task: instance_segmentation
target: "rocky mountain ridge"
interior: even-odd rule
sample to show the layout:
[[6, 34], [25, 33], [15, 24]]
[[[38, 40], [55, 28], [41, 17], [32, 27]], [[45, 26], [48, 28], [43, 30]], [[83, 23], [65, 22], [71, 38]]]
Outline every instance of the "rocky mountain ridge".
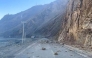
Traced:
[[[14, 15], [9, 15], [9, 14], [3, 17], [0, 22], [0, 28], [1, 26], [0, 31], [1, 36], [6, 37], [22, 37], [23, 30], [22, 32], [23, 29], [22, 24], [21, 22], [23, 21], [27, 22], [25, 24], [25, 33], [27, 37], [30, 37], [34, 35], [38, 35], [34, 33], [37, 33], [37, 30], [41, 29], [41, 28], [45, 26], [43, 25], [49, 25], [49, 23], [53, 23], [57, 15], [63, 15], [64, 11], [65, 13], [66, 5], [68, 0], [63, 0], [65, 1], [61, 0], [57, 0], [49, 4], [44, 5], [40, 5], [32, 7], [32, 8], [22, 12], [18, 13]], [[40, 32], [43, 33], [45, 32]], [[57, 29], [59, 29], [58, 27]], [[51, 21], [53, 22], [50, 22]]]

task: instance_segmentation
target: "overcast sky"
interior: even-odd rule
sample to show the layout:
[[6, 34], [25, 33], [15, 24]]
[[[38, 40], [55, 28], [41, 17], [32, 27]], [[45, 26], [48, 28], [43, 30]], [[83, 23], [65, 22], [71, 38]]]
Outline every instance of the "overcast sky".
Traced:
[[16, 14], [17, 13], [28, 9], [35, 5], [41, 5], [50, 3], [56, 0], [0, 0], [0, 20], [4, 15], [9, 14]]

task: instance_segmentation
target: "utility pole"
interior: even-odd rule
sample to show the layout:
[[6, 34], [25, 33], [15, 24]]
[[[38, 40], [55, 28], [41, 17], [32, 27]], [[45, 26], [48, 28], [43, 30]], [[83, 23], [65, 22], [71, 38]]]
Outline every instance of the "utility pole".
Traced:
[[25, 28], [24, 24], [27, 22], [23, 21], [21, 23], [23, 24], [23, 28], [22, 39], [22, 44], [24, 42], [25, 34], [25, 30], [24, 26]]

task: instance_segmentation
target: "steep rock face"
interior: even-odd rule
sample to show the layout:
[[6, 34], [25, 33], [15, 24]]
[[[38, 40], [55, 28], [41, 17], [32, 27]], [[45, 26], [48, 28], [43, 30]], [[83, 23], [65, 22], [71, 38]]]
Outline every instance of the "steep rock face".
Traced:
[[70, 0], [68, 6], [65, 18], [63, 21], [63, 23], [61, 33], [58, 40], [58, 41], [62, 42], [61, 41], [65, 42], [69, 42], [73, 44], [78, 44], [86, 46], [91, 45], [92, 45], [91, 41], [92, 43], [92, 38], [91, 40], [92, 36], [92, 0]]

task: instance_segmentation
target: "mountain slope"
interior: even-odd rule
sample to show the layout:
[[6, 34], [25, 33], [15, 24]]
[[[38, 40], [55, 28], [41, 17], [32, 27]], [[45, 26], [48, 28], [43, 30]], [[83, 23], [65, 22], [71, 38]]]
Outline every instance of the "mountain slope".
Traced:
[[[23, 11], [14, 15], [10, 15], [8, 14], [3, 17], [0, 21], [0, 25], [1, 29], [0, 27], [0, 33], [2, 33], [6, 31], [10, 30], [14, 28], [20, 24], [21, 24], [21, 21], [23, 21], [27, 20], [32, 17], [34, 16], [41, 11], [43, 10], [41, 9], [45, 8], [41, 5], [37, 5], [39, 6], [35, 6], [25, 11]], [[34, 11], [34, 12], [33, 13], [33, 11]]]
[[[2, 31], [1, 34], [2, 32], [2, 36], [7, 37], [21, 37], [22, 33], [22, 26], [21, 21], [26, 21], [25, 28], [25, 32], [28, 38], [29, 37], [30, 37], [36, 33], [36, 31], [40, 29], [40, 27], [44, 26], [47, 22], [48, 24], [52, 22], [49, 21], [52, 20], [54, 21], [52, 18], [58, 15], [59, 14], [60, 14], [64, 13], [66, 6], [67, 0], [63, 1], [64, 0], [57, 0], [49, 4], [44, 5], [36, 6], [30, 9], [23, 12], [19, 13], [15, 15], [11, 15], [13, 16], [8, 15], [5, 16], [1, 21], [2, 21], [2, 22], [0, 24], [2, 26], [3, 25], [3, 26], [0, 30]], [[5, 17], [6, 17], [10, 19], [8, 19], [8, 21], [5, 20], [5, 21], [2, 20], [4, 20]], [[12, 17], [14, 18], [12, 19], [13, 18], [9, 18], [9, 17], [9, 16]], [[7, 23], [7, 24], [4, 25], [4, 24], [5, 23]], [[2, 23], [3, 22], [5, 22], [4, 23], [3, 23]]]

